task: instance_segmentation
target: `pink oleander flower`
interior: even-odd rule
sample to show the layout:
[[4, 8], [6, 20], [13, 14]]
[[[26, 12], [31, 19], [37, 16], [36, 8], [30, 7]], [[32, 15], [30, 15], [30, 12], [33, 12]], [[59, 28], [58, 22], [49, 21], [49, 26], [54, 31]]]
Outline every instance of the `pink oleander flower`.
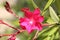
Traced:
[[16, 36], [12, 36], [14, 35], [10, 36], [11, 37], [7, 40], [15, 40], [16, 38]]
[[40, 30], [38, 31], [42, 30], [42, 23], [41, 25], [42, 21], [43, 23], [44, 17], [39, 14], [41, 13], [39, 8], [37, 8], [32, 12], [27, 8], [23, 8], [22, 11], [23, 11], [25, 16], [20, 18], [19, 20], [21, 28], [28, 31], [30, 33], [34, 30]]

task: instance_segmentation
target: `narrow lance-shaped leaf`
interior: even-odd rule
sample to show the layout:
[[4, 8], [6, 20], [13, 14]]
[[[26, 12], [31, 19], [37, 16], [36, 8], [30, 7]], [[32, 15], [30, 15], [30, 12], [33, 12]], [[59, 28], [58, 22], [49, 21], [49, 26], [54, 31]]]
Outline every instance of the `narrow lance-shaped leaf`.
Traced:
[[59, 39], [59, 31], [57, 31], [57, 32], [54, 39]]
[[59, 27], [55, 25], [53, 27], [49, 27], [49, 28], [41, 31], [38, 35], [39, 35], [37, 39], [44, 38], [47, 36], [51, 36], [52, 35], [57, 31]]
[[50, 17], [49, 17], [46, 22], [50, 24], [55, 24], [57, 22], [53, 22], [55, 21]]
[[48, 31], [43, 34], [45, 36], [49, 35], [49, 36], [54, 34], [58, 29], [59, 27], [55, 25], [56, 26], [53, 26], [51, 30]]
[[54, 34], [52, 35], [50, 40], [54, 40], [55, 35]]
[[47, 37], [42, 40], [50, 40], [52, 38], [48, 36], [49, 37]]
[[48, 1], [45, 7], [44, 6], [44, 10], [45, 10], [51, 5], [54, 0], [48, 0]]
[[48, 36], [42, 40], [53, 40], [54, 38], [54, 34], [50, 36]]
[[48, 0], [48, 1], [45, 6], [42, 12], [42, 15], [44, 15], [47, 8], [49, 8], [49, 7], [52, 3], [54, 0]]
[[59, 22], [59, 19], [56, 13], [52, 7], [50, 5], [49, 9], [50, 15], [53, 20], [57, 23]]

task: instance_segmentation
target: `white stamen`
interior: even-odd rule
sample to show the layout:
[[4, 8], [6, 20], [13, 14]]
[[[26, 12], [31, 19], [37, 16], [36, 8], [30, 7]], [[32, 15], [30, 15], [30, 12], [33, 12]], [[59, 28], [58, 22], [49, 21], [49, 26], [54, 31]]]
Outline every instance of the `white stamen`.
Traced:
[[33, 24], [33, 21], [28, 22], [31, 24]]

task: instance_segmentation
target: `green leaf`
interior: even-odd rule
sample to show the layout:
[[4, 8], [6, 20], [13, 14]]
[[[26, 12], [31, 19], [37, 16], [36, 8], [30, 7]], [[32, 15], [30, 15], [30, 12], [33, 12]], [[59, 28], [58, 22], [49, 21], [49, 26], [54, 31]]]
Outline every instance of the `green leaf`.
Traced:
[[44, 6], [44, 10], [45, 10], [51, 5], [54, 0], [48, 0], [48, 1], [45, 7]]
[[59, 22], [59, 19], [56, 13], [52, 7], [50, 5], [49, 9], [51, 18], [57, 23]]
[[50, 28], [50, 27], [43, 30], [40, 32], [39, 31], [38, 38], [39, 36], [39, 35], [43, 34], [45, 32], [50, 29]]
[[59, 31], [57, 31], [57, 32], [54, 39], [59, 39]]
[[48, 36], [42, 40], [53, 40], [54, 38], [54, 34], [50, 36]]
[[49, 37], [47, 37], [42, 40], [50, 40], [52, 38], [48, 36]]
[[52, 35], [50, 40], [53, 40], [55, 35], [54, 34]]
[[[37, 39], [41, 39], [41, 40], [47, 37], [48, 36], [50, 36], [54, 34], [58, 29], [59, 27], [55, 25], [52, 27], [50, 27], [45, 29], [40, 32], [39, 32], [38, 36], [39, 35]], [[48, 38], [49, 38], [50, 37], [48, 37]], [[53, 38], [52, 37], [52, 39], [53, 39]]]
[[43, 29], [40, 33], [39, 31], [38, 35], [37, 40], [43, 40], [44, 37], [41, 35], [43, 34], [47, 31], [50, 30], [51, 27]]
[[53, 19], [49, 17], [47, 20], [47, 23], [51, 24], [55, 24], [54, 20], [51, 20]]
[[55, 25], [56, 26], [54, 26], [48, 31], [43, 34], [43, 36], [45, 36], [49, 35], [49, 36], [53, 34], [57, 31], [59, 27]]

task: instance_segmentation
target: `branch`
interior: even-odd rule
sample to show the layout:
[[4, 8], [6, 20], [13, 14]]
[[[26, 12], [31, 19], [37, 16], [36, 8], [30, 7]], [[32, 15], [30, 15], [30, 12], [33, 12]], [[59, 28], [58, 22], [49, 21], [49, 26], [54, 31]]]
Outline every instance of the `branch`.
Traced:
[[47, 26], [56, 25], [60, 25], [60, 23], [48, 24], [50, 23], [44, 23], [46, 24], [42, 24], [42, 26]]
[[20, 31], [20, 29], [14, 27], [6, 23], [2, 20], [0, 20], [0, 24], [3, 24], [15, 30]]
[[0, 38], [4, 36], [8, 36], [15, 35], [15, 36], [20, 33], [25, 31], [26, 30], [21, 30], [19, 31], [15, 32], [17, 33], [7, 34], [0, 34]]
[[39, 32], [38, 29], [35, 35], [32, 40], [36, 40], [36, 39], [38, 35]]
[[20, 17], [15, 14], [17, 13], [14, 13], [10, 6], [8, 2], [6, 0], [6, 4], [4, 6], [6, 10], [17, 18], [18, 18]]

